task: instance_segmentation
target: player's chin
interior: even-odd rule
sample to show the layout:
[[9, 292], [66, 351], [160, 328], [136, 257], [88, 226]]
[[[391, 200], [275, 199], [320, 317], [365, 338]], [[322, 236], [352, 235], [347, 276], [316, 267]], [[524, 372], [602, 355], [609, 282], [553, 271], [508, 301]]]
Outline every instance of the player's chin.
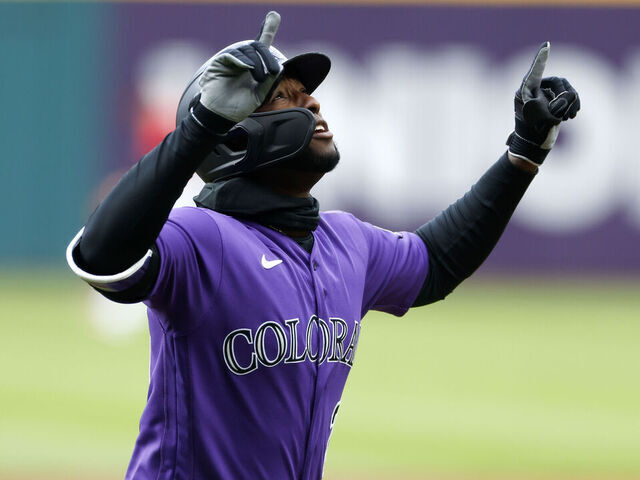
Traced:
[[325, 173], [329, 172], [335, 168], [339, 162], [340, 158], [340, 154], [334, 142], [315, 142], [312, 140], [308, 147], [295, 157], [286, 161], [281, 165], [285, 168], [300, 171], [316, 173]]
[[313, 137], [309, 143], [307, 148], [319, 155], [331, 155], [336, 149], [335, 143], [332, 138], [325, 138], [327, 139]]
[[331, 140], [320, 140], [315, 144], [313, 139], [309, 146], [307, 157], [304, 162], [306, 167], [311, 171], [319, 173], [327, 173], [333, 170], [338, 165], [340, 158], [340, 153], [335, 143]]

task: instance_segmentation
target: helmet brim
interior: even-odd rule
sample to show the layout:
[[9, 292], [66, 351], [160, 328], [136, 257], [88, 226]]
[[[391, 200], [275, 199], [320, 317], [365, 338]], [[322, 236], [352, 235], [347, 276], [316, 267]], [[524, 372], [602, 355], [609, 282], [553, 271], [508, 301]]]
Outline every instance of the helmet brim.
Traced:
[[326, 55], [319, 53], [305, 53], [288, 59], [282, 63], [284, 69], [283, 74], [288, 77], [295, 78], [301, 82], [309, 94], [313, 93], [326, 77], [330, 71], [331, 63], [330, 59]]

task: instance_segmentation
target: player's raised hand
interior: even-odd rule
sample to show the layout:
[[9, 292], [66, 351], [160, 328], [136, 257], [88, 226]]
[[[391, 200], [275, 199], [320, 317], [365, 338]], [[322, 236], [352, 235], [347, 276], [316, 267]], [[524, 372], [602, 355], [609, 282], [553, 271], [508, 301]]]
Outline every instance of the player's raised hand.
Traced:
[[566, 79], [557, 77], [542, 78], [550, 50], [550, 42], [544, 42], [539, 49], [528, 72], [524, 77], [521, 85], [515, 95], [515, 129], [508, 139], [509, 152], [513, 155], [538, 165], [542, 164], [557, 138], [560, 122], [575, 117], [580, 107], [579, 95]]
[[280, 15], [274, 11], [270, 11], [266, 16], [263, 22], [262, 27], [255, 41], [244, 41], [235, 43], [220, 51], [208, 61], [199, 82], [201, 89], [200, 102], [209, 110], [233, 122], [239, 122], [245, 118], [261, 105], [282, 71], [282, 67], [269, 50], [279, 26], [280, 22]]

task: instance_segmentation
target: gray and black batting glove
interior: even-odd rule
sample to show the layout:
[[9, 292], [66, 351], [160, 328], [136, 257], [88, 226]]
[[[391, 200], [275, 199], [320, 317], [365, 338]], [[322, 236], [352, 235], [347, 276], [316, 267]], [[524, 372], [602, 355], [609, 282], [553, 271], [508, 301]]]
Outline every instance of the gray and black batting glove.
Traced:
[[550, 49], [550, 43], [546, 42], [541, 45], [531, 66], [515, 96], [515, 129], [508, 138], [506, 143], [509, 147], [509, 152], [514, 156], [539, 166], [541, 165], [557, 139], [560, 123], [576, 116], [580, 106], [580, 100], [577, 92], [566, 79], [557, 77], [542, 78]]
[[210, 59], [199, 81], [201, 89], [200, 103], [210, 111], [234, 123], [242, 121], [262, 104], [280, 76], [283, 68], [269, 50], [279, 26], [281, 18], [277, 12], [271, 10], [266, 16], [259, 34], [255, 41], [244, 41], [235, 43], [220, 51]]

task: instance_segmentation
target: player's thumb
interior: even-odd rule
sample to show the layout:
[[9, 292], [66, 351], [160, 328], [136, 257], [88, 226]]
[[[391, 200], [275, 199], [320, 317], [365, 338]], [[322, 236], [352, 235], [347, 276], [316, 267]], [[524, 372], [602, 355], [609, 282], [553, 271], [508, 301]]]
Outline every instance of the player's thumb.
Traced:
[[267, 13], [267, 14], [262, 24], [260, 32], [257, 37], [256, 40], [269, 47], [272, 45], [275, 36], [279, 27], [281, 21], [281, 17], [279, 13], [275, 11], [271, 11]]

